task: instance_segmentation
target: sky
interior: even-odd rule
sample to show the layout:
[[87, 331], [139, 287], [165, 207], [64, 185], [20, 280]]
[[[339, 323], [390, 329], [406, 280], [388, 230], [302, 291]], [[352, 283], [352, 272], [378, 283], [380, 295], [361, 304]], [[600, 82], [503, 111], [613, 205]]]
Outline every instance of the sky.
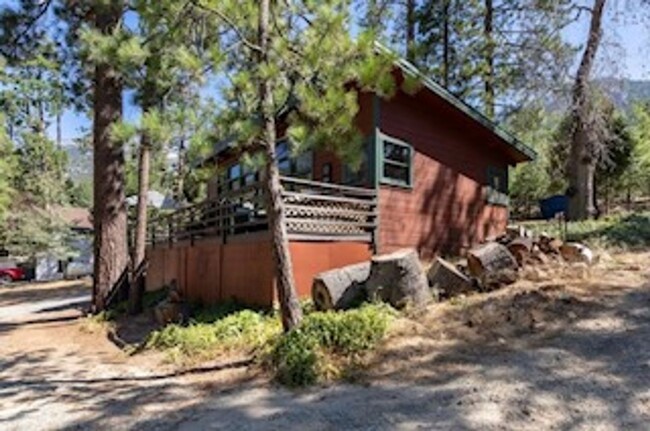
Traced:
[[[647, 13], [641, 14], [642, 10], [638, 5], [638, 0], [609, 0], [604, 20], [604, 34], [595, 74], [601, 77], [613, 77], [637, 80], [645, 80], [650, 79], [650, 64], [647, 60], [650, 56], [650, 7], [646, 7]], [[74, 139], [84, 134], [92, 125], [91, 120], [86, 114], [66, 111], [62, 119], [63, 145], [74, 145]], [[569, 42], [577, 46], [583, 44], [586, 39], [589, 26], [590, 14], [584, 13], [579, 20], [565, 29], [562, 36]], [[124, 118], [129, 121], [137, 121], [139, 114], [139, 110], [132, 102], [132, 93], [126, 93], [124, 99]], [[133, 18], [127, 18], [127, 25], [133, 25]], [[49, 131], [54, 138], [55, 130], [53, 125]], [[591, 1], [584, 0], [580, 2], [588, 5]]]

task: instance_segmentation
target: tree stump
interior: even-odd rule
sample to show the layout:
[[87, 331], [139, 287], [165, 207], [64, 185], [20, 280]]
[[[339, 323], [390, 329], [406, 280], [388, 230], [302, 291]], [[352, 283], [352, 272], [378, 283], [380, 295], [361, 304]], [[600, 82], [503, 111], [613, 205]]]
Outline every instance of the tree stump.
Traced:
[[366, 295], [364, 283], [368, 277], [370, 270], [370, 261], [335, 269], [323, 272], [316, 275], [313, 281], [312, 288], [312, 298], [315, 308], [319, 311], [345, 309], [351, 308], [366, 300]]
[[476, 290], [472, 284], [472, 280], [461, 272], [452, 264], [441, 258], [437, 258], [427, 274], [429, 285], [433, 292], [438, 292], [441, 297], [448, 298], [471, 292]]
[[408, 305], [423, 306], [432, 299], [426, 276], [423, 271], [417, 252], [412, 249], [403, 249], [390, 254], [372, 257], [370, 273], [365, 285], [369, 300], [380, 300], [388, 303], [397, 308], [403, 308]]
[[489, 243], [473, 249], [468, 252], [468, 268], [472, 276], [479, 278], [490, 272], [494, 272], [502, 269], [517, 268], [517, 262], [515, 258], [510, 252], [507, 247], [497, 243]]

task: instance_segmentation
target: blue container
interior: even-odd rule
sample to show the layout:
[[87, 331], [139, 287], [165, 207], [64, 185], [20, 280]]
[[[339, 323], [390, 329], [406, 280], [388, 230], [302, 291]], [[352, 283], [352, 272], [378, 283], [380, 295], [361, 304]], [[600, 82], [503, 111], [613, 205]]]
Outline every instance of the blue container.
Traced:
[[568, 206], [568, 197], [565, 195], [557, 195], [541, 200], [540, 201], [540, 208], [543, 218], [547, 220], [554, 218], [556, 214], [561, 213], [566, 214]]

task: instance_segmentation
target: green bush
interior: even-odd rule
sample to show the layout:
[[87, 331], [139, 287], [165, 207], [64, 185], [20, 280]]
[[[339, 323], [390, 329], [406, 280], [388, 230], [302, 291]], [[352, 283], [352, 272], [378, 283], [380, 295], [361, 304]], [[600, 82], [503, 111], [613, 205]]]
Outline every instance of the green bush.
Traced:
[[162, 350], [171, 349], [176, 351], [187, 357], [194, 356], [200, 357], [213, 353], [216, 349], [226, 350], [239, 348], [256, 349], [265, 345], [272, 338], [280, 333], [281, 328], [278, 319], [271, 315], [249, 310], [242, 310], [225, 316], [219, 319], [216, 313], [207, 311], [199, 315], [186, 326], [172, 324], [151, 333], [145, 347]]
[[315, 312], [306, 316], [300, 326], [292, 331], [279, 337], [271, 353], [274, 370], [278, 381], [289, 386], [301, 386], [316, 383], [328, 367], [326, 362], [329, 355], [339, 356], [346, 355], [348, 360], [353, 360], [354, 356], [370, 350], [382, 339], [395, 312], [389, 306], [377, 304], [367, 304], [358, 309], [341, 312]]
[[322, 360], [319, 356], [319, 346], [317, 340], [310, 334], [299, 328], [294, 330], [280, 337], [272, 352], [273, 358], [273, 366], [276, 379], [280, 382], [288, 386], [306, 386], [316, 383], [320, 374], [320, 368]]

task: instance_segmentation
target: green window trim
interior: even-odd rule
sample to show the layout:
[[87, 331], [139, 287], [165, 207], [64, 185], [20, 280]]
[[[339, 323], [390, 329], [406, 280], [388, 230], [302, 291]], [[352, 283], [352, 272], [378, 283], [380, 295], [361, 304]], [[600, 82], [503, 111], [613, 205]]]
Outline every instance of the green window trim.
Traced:
[[[413, 185], [414, 171], [414, 163], [413, 165], [414, 152], [413, 148], [409, 143], [394, 137], [379, 132], [378, 137], [378, 174], [380, 184], [412, 189]], [[398, 150], [406, 150], [406, 155], [403, 160], [391, 159], [386, 157], [386, 145], [391, 145], [398, 148]], [[387, 176], [385, 169], [388, 166], [398, 169], [403, 169], [407, 170], [406, 174], [404, 179], [400, 179], [395, 176]]]

